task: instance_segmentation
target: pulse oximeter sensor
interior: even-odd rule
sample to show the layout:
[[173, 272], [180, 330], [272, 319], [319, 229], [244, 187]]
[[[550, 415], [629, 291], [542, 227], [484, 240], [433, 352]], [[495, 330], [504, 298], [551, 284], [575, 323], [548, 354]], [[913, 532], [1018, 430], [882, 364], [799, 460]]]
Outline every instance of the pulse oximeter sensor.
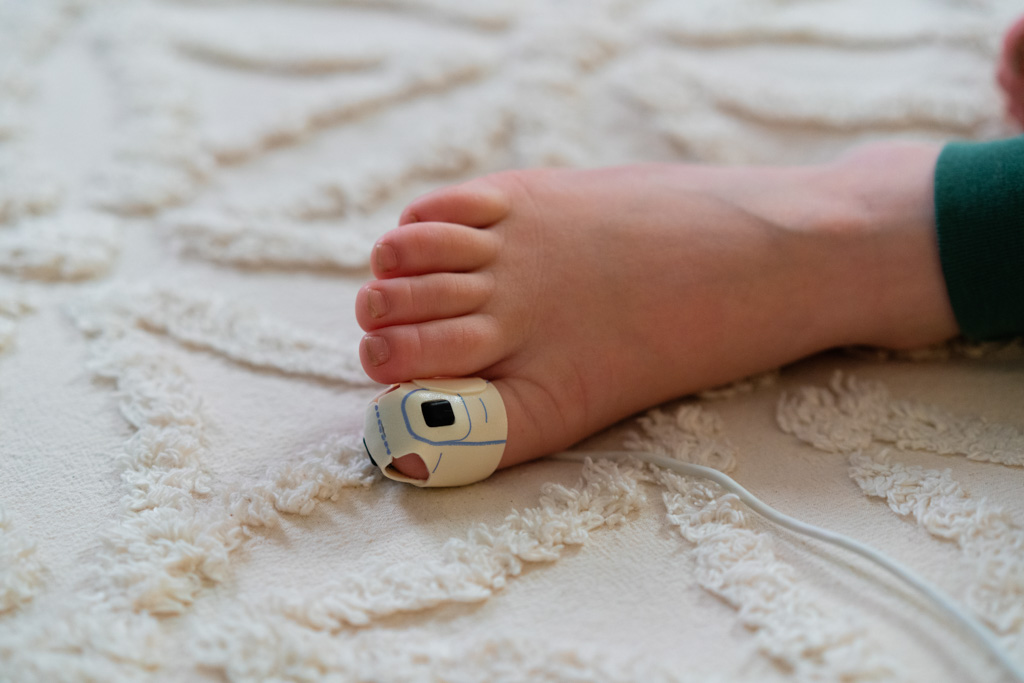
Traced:
[[[485, 479], [496, 470], [504, 451], [507, 434], [507, 420], [504, 405], [499, 393], [490, 382], [479, 378], [421, 379], [393, 385], [374, 398], [368, 406], [365, 419], [364, 444], [370, 458], [387, 478], [421, 487], [446, 487], [467, 485]], [[417, 479], [402, 474], [391, 463], [407, 455], [418, 456], [428, 471], [427, 479]]]

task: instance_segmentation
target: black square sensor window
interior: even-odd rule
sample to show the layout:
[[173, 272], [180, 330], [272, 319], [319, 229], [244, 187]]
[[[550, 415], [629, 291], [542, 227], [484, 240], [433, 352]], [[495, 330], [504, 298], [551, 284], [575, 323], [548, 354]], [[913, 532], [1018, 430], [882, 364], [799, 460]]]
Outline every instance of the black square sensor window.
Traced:
[[436, 427], [449, 426], [455, 424], [455, 418], [453, 409], [451, 403], [447, 400], [440, 399], [424, 402], [421, 407], [423, 416], [427, 426], [432, 427]]

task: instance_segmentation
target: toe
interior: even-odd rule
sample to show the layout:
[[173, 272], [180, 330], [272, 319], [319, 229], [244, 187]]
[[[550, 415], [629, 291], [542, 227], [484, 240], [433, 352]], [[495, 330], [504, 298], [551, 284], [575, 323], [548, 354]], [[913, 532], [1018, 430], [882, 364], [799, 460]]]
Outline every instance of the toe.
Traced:
[[368, 332], [388, 326], [417, 323], [466, 315], [479, 309], [490, 297], [493, 291], [493, 279], [483, 273], [433, 273], [425, 275], [374, 281], [361, 288], [356, 297], [356, 318], [361, 327]]
[[[577, 439], [570, 435], [560, 440], [539, 425], [533, 412], [538, 408], [548, 414], [555, 414], [559, 412], [544, 394], [539, 401], [531, 397], [531, 385], [515, 380], [497, 379], [491, 384], [497, 390], [502, 400], [508, 428], [506, 445], [498, 466], [500, 469], [528, 461], [568, 446]], [[430, 470], [418, 454], [409, 454], [392, 461], [391, 466], [410, 478], [424, 480], [429, 478]]]
[[374, 274], [379, 278], [390, 278], [440, 272], [466, 272], [487, 266], [498, 252], [498, 237], [491, 233], [448, 223], [417, 223], [396, 228], [385, 234], [374, 246], [371, 263]]
[[430, 472], [426, 465], [418, 454], [409, 454], [393, 460], [390, 466], [395, 468], [404, 475], [413, 479], [421, 480], [425, 480], [429, 478]]
[[452, 377], [473, 376], [482, 369], [494, 363], [501, 357], [500, 336], [494, 317], [477, 314], [442, 320], [436, 320], [414, 325], [398, 325], [381, 329], [367, 334], [360, 345], [360, 356], [363, 367], [369, 377], [380, 383], [395, 383], [413, 379], [445, 376]]
[[465, 183], [436, 190], [413, 201], [401, 215], [399, 225], [426, 221], [453, 223], [471, 227], [487, 227], [499, 221], [509, 214], [510, 200], [506, 192], [486, 178], [481, 178]]

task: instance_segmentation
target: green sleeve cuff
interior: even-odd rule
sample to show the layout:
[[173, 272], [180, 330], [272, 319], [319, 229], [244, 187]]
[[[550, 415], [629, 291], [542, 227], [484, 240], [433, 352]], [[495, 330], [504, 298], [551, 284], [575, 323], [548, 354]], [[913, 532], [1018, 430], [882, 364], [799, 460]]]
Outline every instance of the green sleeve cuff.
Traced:
[[1024, 335], [1024, 136], [999, 141], [979, 143], [950, 143], [942, 150], [937, 163], [934, 182], [936, 219], [941, 264], [953, 310], [962, 333], [969, 338], [980, 340]]

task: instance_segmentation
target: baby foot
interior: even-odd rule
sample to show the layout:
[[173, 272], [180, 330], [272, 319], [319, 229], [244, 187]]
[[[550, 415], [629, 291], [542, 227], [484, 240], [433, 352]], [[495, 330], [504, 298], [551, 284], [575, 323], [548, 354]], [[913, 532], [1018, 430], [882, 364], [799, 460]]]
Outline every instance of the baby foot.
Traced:
[[997, 79], [1007, 98], [1007, 115], [1021, 126], [1024, 126], [1024, 16], [1010, 28], [1005, 37], [997, 75]]
[[[382, 384], [435, 376], [479, 376], [492, 381], [505, 402], [510, 427], [502, 467], [557, 451], [623, 418], [660, 402], [763, 371], [842, 343], [912, 345], [955, 333], [931, 321], [909, 322], [915, 316], [885, 299], [888, 290], [919, 301], [935, 294], [907, 282], [914, 267], [907, 251], [925, 251], [924, 270], [938, 278], [939, 298], [945, 302], [930, 223], [931, 175], [936, 149], [916, 148], [898, 164], [887, 154], [869, 153], [830, 168], [736, 169], [651, 165], [594, 170], [537, 170], [497, 174], [432, 193], [413, 202], [402, 215], [399, 227], [384, 235], [373, 248], [372, 267], [377, 279], [362, 287], [357, 297], [357, 320], [366, 332], [359, 351], [366, 374]], [[923, 215], [897, 217], [904, 235], [915, 221], [923, 226], [904, 246], [885, 244], [877, 236], [878, 202], [865, 201], [855, 178], [878, 179], [875, 156], [917, 194], [903, 208]], [[414, 456], [394, 463], [404, 474], [426, 479], [426, 467]]]

